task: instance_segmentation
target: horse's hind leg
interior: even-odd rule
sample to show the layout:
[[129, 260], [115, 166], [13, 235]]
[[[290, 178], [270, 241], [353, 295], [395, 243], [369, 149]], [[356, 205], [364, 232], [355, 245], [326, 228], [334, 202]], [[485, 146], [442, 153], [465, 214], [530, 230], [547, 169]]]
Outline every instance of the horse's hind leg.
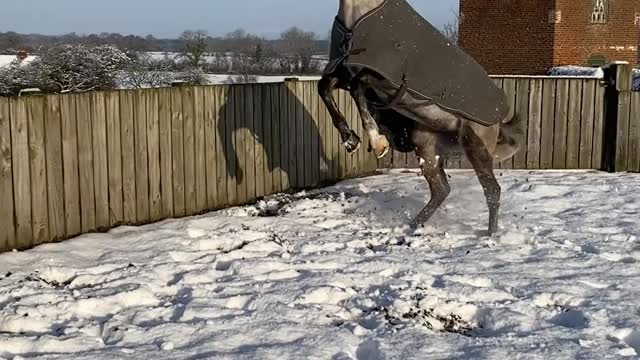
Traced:
[[501, 188], [495, 177], [493, 169], [493, 159], [482, 139], [476, 134], [470, 126], [463, 126], [460, 135], [460, 141], [466, 155], [473, 167], [477, 175], [484, 192], [487, 202], [489, 210], [489, 234], [492, 235], [498, 230], [498, 217], [500, 204]]
[[362, 81], [362, 76], [358, 76], [351, 83], [351, 95], [355, 102], [362, 120], [363, 126], [368, 135], [371, 147], [372, 147], [377, 158], [381, 158], [385, 156], [389, 150], [390, 146], [388, 139], [383, 135], [380, 134], [379, 128], [376, 122], [368, 108], [367, 101], [365, 94], [365, 85]]
[[416, 227], [427, 222], [446, 199], [450, 193], [450, 187], [444, 169], [444, 157], [438, 155], [437, 150], [437, 136], [425, 132], [415, 131], [413, 135], [413, 139], [417, 146], [416, 153], [421, 159], [421, 166], [422, 172], [429, 185], [431, 196], [429, 202], [411, 223], [411, 227]]

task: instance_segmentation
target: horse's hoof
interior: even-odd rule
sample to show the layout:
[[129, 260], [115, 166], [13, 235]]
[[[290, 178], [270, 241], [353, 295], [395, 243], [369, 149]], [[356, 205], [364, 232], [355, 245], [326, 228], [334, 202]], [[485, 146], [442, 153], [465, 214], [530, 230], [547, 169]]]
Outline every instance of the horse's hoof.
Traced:
[[390, 148], [390, 145], [387, 138], [384, 136], [379, 136], [374, 146], [374, 150], [377, 158], [383, 158], [388, 152]]
[[352, 153], [356, 151], [359, 148], [361, 140], [355, 132], [351, 131], [351, 135], [349, 139], [348, 139], [343, 143], [348, 153]]

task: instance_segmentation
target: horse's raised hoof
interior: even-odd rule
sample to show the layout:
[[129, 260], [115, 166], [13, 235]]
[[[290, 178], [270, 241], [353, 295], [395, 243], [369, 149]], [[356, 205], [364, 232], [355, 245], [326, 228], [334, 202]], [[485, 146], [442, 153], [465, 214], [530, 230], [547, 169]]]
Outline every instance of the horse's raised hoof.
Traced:
[[352, 153], [356, 151], [359, 147], [361, 141], [357, 134], [352, 130], [349, 138], [343, 143], [348, 153]]
[[385, 135], [380, 135], [377, 139], [374, 145], [374, 150], [377, 158], [383, 158], [388, 152], [390, 148], [390, 145], [388, 140]]

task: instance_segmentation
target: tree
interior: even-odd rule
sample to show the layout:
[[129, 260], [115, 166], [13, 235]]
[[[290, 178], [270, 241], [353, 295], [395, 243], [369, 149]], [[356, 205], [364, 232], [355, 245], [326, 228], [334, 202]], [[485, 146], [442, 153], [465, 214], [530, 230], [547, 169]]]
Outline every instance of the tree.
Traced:
[[144, 88], [169, 87], [174, 79], [174, 77], [171, 72], [171, 63], [166, 61], [153, 59], [151, 55], [147, 53], [139, 53], [135, 58], [123, 71], [120, 78], [120, 85], [125, 87], [139, 89]]
[[204, 58], [208, 50], [208, 40], [209, 38], [207, 32], [203, 30], [193, 31], [188, 30], [183, 32], [179, 39], [182, 44], [181, 52], [181, 56], [189, 63], [191, 67], [198, 68], [204, 60]]
[[452, 20], [443, 26], [442, 32], [452, 43], [456, 44], [458, 43], [459, 33], [460, 16], [455, 9], [450, 9], [453, 16]]
[[306, 32], [296, 27], [292, 27], [282, 33], [280, 37], [281, 45], [282, 66], [285, 71], [297, 73], [309, 73], [312, 69], [312, 58], [314, 51], [316, 35], [312, 32]]

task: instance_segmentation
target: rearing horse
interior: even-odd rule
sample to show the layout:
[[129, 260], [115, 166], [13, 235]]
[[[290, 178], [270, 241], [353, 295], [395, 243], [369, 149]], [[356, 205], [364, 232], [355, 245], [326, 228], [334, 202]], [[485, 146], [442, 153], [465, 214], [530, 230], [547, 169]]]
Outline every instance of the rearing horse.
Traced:
[[427, 222], [448, 196], [450, 189], [444, 169], [446, 157], [464, 154], [472, 165], [483, 188], [489, 209], [489, 235], [497, 232], [501, 190], [493, 171], [493, 164], [510, 158], [520, 149], [523, 135], [516, 118], [510, 113], [504, 92], [495, 85], [483, 69], [472, 59], [448, 40], [419, 15], [405, 0], [340, 0], [339, 12], [335, 19], [331, 42], [331, 58], [318, 85], [318, 90], [348, 151], [353, 153], [361, 143], [359, 137], [348, 125], [335, 102], [332, 91], [339, 89], [349, 91], [356, 104], [369, 141], [369, 149], [374, 151], [378, 158], [385, 156], [390, 148], [404, 152], [414, 151], [420, 159], [422, 172], [429, 184], [431, 195], [430, 201], [411, 223], [414, 228]]

